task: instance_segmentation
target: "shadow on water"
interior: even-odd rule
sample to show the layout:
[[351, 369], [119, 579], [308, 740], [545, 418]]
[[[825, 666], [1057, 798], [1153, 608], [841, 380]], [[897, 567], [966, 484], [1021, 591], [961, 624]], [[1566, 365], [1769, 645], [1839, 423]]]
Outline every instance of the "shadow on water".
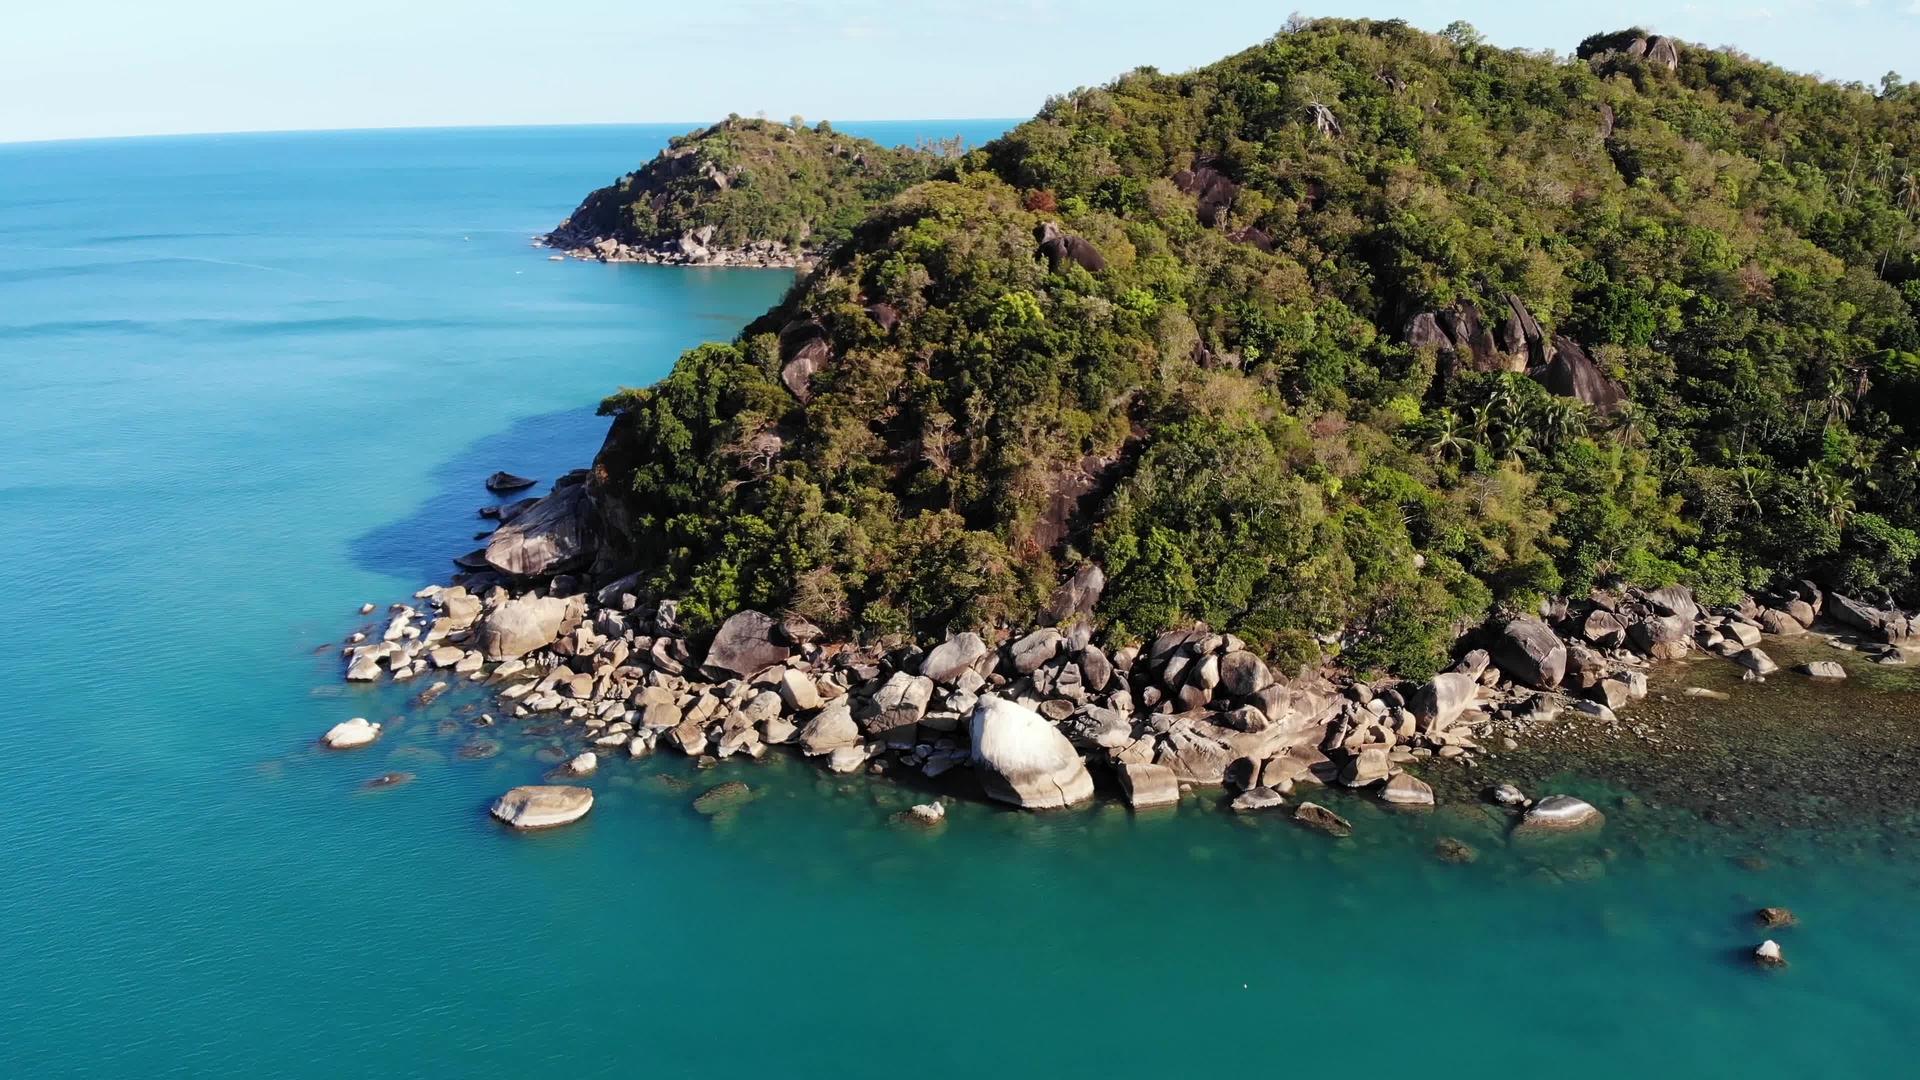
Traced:
[[[479, 507], [512, 502], [528, 496], [544, 494], [560, 474], [587, 465], [598, 448], [607, 423], [591, 406], [540, 414], [520, 419], [504, 430], [474, 440], [427, 474], [428, 497], [409, 513], [352, 539], [347, 546], [351, 562], [358, 568], [416, 583], [409, 588], [446, 581], [455, 569], [450, 560], [481, 545], [474, 535], [491, 525], [476, 514]], [[500, 469], [535, 478], [540, 482], [526, 491], [497, 496], [484, 487], [485, 477]]]

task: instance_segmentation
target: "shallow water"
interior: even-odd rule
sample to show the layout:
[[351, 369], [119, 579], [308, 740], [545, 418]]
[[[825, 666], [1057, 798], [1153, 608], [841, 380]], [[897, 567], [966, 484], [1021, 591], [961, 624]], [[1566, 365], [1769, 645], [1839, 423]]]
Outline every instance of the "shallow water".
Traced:
[[[1639, 750], [1554, 758], [1503, 754], [1484, 767], [1589, 795], [1610, 814], [1601, 832], [1551, 843], [1512, 841], [1499, 815], [1462, 801], [1416, 816], [1329, 794], [1357, 834], [1336, 842], [1277, 818], [1233, 819], [1203, 799], [1138, 818], [1113, 805], [1031, 817], [961, 800], [933, 833], [891, 822], [924, 789], [831, 777], [785, 758], [700, 771], [681, 759], [610, 763], [593, 782], [600, 802], [580, 826], [537, 836], [509, 835], [484, 817], [491, 796], [544, 774], [554, 740], [507, 726], [475, 731], [476, 699], [457, 693], [414, 711], [413, 687], [348, 688], [327, 645], [359, 625], [358, 604], [403, 598], [471, 545], [482, 477], [500, 467], [546, 478], [587, 461], [603, 431], [592, 404], [617, 385], [650, 382], [691, 342], [727, 336], [780, 295], [786, 274], [550, 263], [525, 240], [662, 144], [668, 129], [591, 128], [169, 139], [0, 148], [0, 629], [18, 686], [0, 705], [0, 1034], [9, 1076], [520, 1075], [545, 1068], [583, 1075], [1132, 1075], [1411, 1066], [1432, 1077], [1529, 1070], [1563, 1076], [1848, 1075], [1902, 1060], [1919, 999], [1920, 926], [1910, 914], [1920, 852], [1898, 813], [1821, 812], [1788, 827], [1712, 821]], [[1911, 698], [1897, 688], [1811, 688], [1783, 674], [1722, 707], [1689, 701], [1658, 717], [1673, 744], [1731, 746], [1757, 729], [1804, 760], [1840, 755], [1852, 730], [1896, 767], [1852, 786], [1897, 790], [1913, 757]], [[1792, 967], [1761, 975], [1739, 959], [1760, 937], [1746, 919], [1762, 903], [1794, 907], [1803, 926], [1779, 933]], [[391, 725], [370, 750], [322, 755], [312, 739], [350, 714]], [[758, 798], [712, 820], [690, 809], [699, 791], [743, 778]], [[1767, 772], [1757, 786], [1820, 788], [1802, 768]], [[1442, 835], [1477, 849], [1469, 866], [1433, 857]], [[395, 769], [417, 774], [404, 786], [362, 792], [366, 779]], [[875, 133], [897, 141], [956, 128], [894, 124]], [[1718, 660], [1683, 680], [1730, 677]]]

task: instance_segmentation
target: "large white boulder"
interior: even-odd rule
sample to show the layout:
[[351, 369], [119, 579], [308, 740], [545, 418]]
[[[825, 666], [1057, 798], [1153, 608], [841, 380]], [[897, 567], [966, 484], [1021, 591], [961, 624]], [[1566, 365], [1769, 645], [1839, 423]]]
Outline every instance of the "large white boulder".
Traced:
[[570, 785], [531, 785], [513, 788], [496, 800], [491, 809], [492, 816], [517, 829], [537, 829], [569, 824], [586, 815], [593, 805], [593, 794], [589, 788]]
[[1028, 809], [1067, 807], [1093, 797], [1093, 782], [1082, 760], [1065, 735], [1035, 711], [994, 695], [982, 696], [969, 720], [973, 760], [983, 786], [990, 797]]
[[380, 723], [372, 723], [361, 717], [356, 717], [335, 725], [326, 732], [322, 739], [323, 744], [330, 749], [349, 749], [369, 745], [377, 739], [381, 728]]

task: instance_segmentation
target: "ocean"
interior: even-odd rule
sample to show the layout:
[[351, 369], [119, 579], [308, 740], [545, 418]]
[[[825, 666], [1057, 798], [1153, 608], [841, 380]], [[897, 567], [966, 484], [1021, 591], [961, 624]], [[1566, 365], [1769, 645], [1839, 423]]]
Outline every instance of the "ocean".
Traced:
[[[591, 189], [644, 162], [682, 125], [187, 137], [0, 146], [0, 629], [16, 687], [0, 703], [0, 1071], [9, 1077], [508, 1076], [1137, 1076], [1409, 1069], [1425, 1076], [1836, 1076], [1900, 1070], [1920, 1008], [1920, 847], [1906, 821], [1862, 811], [1881, 784], [1907, 802], [1917, 743], [1910, 685], [1863, 683], [1842, 700], [1776, 677], [1765, 694], [1669, 709], [1664, 721], [1696, 735], [1672, 769], [1710, 759], [1735, 799], [1783, 798], [1822, 814], [1733, 823], [1710, 811], [1715, 793], [1638, 779], [1669, 764], [1648, 748], [1556, 767], [1515, 759], [1531, 788], [1588, 795], [1610, 815], [1600, 832], [1545, 844], [1510, 838], [1502, 814], [1465, 796], [1414, 816], [1330, 793], [1357, 833], [1337, 842], [1277, 818], [1228, 816], [1203, 793], [1173, 811], [1137, 816], [1112, 803], [1037, 817], [964, 802], [932, 833], [891, 821], [924, 794], [776, 758], [701, 771], [673, 756], [603, 765], [589, 818], [551, 834], [513, 835], [485, 816], [492, 797], [549, 769], [558, 735], [474, 723], [481, 701], [462, 692], [414, 709], [420, 685], [347, 687], [336, 650], [364, 603], [403, 600], [473, 546], [484, 476], [499, 468], [547, 479], [588, 462], [605, 430], [593, 407], [613, 389], [657, 380], [684, 347], [729, 336], [783, 293], [788, 273], [553, 262], [528, 245]], [[1870, 719], [1881, 751], [1821, 780], [1857, 797], [1836, 800], [1779, 763], [1835, 746]], [[1008, 125], [985, 121], [840, 126], [890, 143], [957, 134], [979, 143]], [[1753, 908], [1789, 905], [1785, 971], [1755, 971]], [[323, 754], [313, 740], [351, 714], [389, 725], [370, 749]], [[747, 781], [758, 798], [712, 819], [690, 808], [695, 794], [727, 778]], [[1434, 857], [1443, 836], [1479, 852], [1464, 866]], [[364, 792], [366, 779], [396, 769], [418, 774], [405, 786]], [[1655, 680], [1671, 701], [1688, 671]], [[1504, 776], [1498, 754], [1473, 782]]]

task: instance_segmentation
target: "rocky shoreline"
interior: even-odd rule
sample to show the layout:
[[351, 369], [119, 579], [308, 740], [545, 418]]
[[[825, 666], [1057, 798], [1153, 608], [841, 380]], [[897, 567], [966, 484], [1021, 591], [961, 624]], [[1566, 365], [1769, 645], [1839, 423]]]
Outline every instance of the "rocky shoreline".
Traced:
[[718, 267], [801, 270], [810, 265], [819, 252], [791, 248], [777, 240], [756, 241], [737, 248], [713, 244], [714, 228], [708, 225], [657, 245], [634, 245], [615, 237], [563, 228], [531, 238], [534, 246], [558, 250], [565, 257], [609, 263], [633, 263], [695, 267]]
[[[810, 623], [749, 610], [735, 613], [704, 643], [684, 632], [675, 600], [645, 597], [634, 576], [588, 580], [596, 549], [590, 488], [584, 471], [561, 478], [550, 494], [479, 511], [501, 523], [483, 548], [460, 558], [453, 584], [420, 589], [413, 604], [393, 604], [384, 622], [352, 635], [342, 650], [349, 682], [434, 679], [423, 700], [445, 693], [455, 677], [490, 689], [509, 718], [558, 720], [581, 752], [568, 774], [593, 772], [599, 754], [758, 758], [784, 746], [836, 773], [971, 774], [979, 796], [1029, 810], [1069, 807], [1095, 798], [1098, 775], [1136, 810], [1172, 805], [1195, 788], [1217, 789], [1235, 812], [1288, 812], [1303, 824], [1342, 836], [1351, 826], [1302, 795], [1318, 784], [1365, 791], [1394, 808], [1431, 808], [1435, 789], [1417, 773], [1453, 762], [1471, 766], [1561, 715], [1619, 727], [1616, 711], [1646, 696], [1650, 665], [1705, 651], [1738, 665], [1749, 680], [1781, 670], [1761, 647], [1766, 638], [1806, 635], [1823, 616], [1851, 634], [1831, 641], [1886, 663], [1904, 663], [1903, 646], [1920, 643], [1920, 620], [1797, 582], [1729, 607], [1703, 609], [1684, 587], [1596, 593], [1531, 615], [1494, 619], [1462, 636], [1458, 663], [1425, 682], [1365, 681], [1333, 669], [1279, 674], [1235, 636], [1198, 623], [1139, 642], [1096, 642], [1090, 615], [1106, 582], [1098, 566], [1084, 564], [1052, 597], [1047, 626], [954, 634], [928, 647], [906, 641], [872, 646], [827, 641]], [[1600, 821], [1597, 809], [1567, 795], [1531, 800], [1505, 784], [1485, 792], [1527, 829], [1586, 828]], [[348, 721], [324, 740], [335, 749], [369, 744], [380, 726]], [[496, 817], [527, 828], [559, 823], [552, 815], [524, 814], [525, 792]], [[1844, 678], [1844, 667], [1803, 663], [1799, 678]], [[592, 799], [557, 791], [541, 797], [584, 813]]]

